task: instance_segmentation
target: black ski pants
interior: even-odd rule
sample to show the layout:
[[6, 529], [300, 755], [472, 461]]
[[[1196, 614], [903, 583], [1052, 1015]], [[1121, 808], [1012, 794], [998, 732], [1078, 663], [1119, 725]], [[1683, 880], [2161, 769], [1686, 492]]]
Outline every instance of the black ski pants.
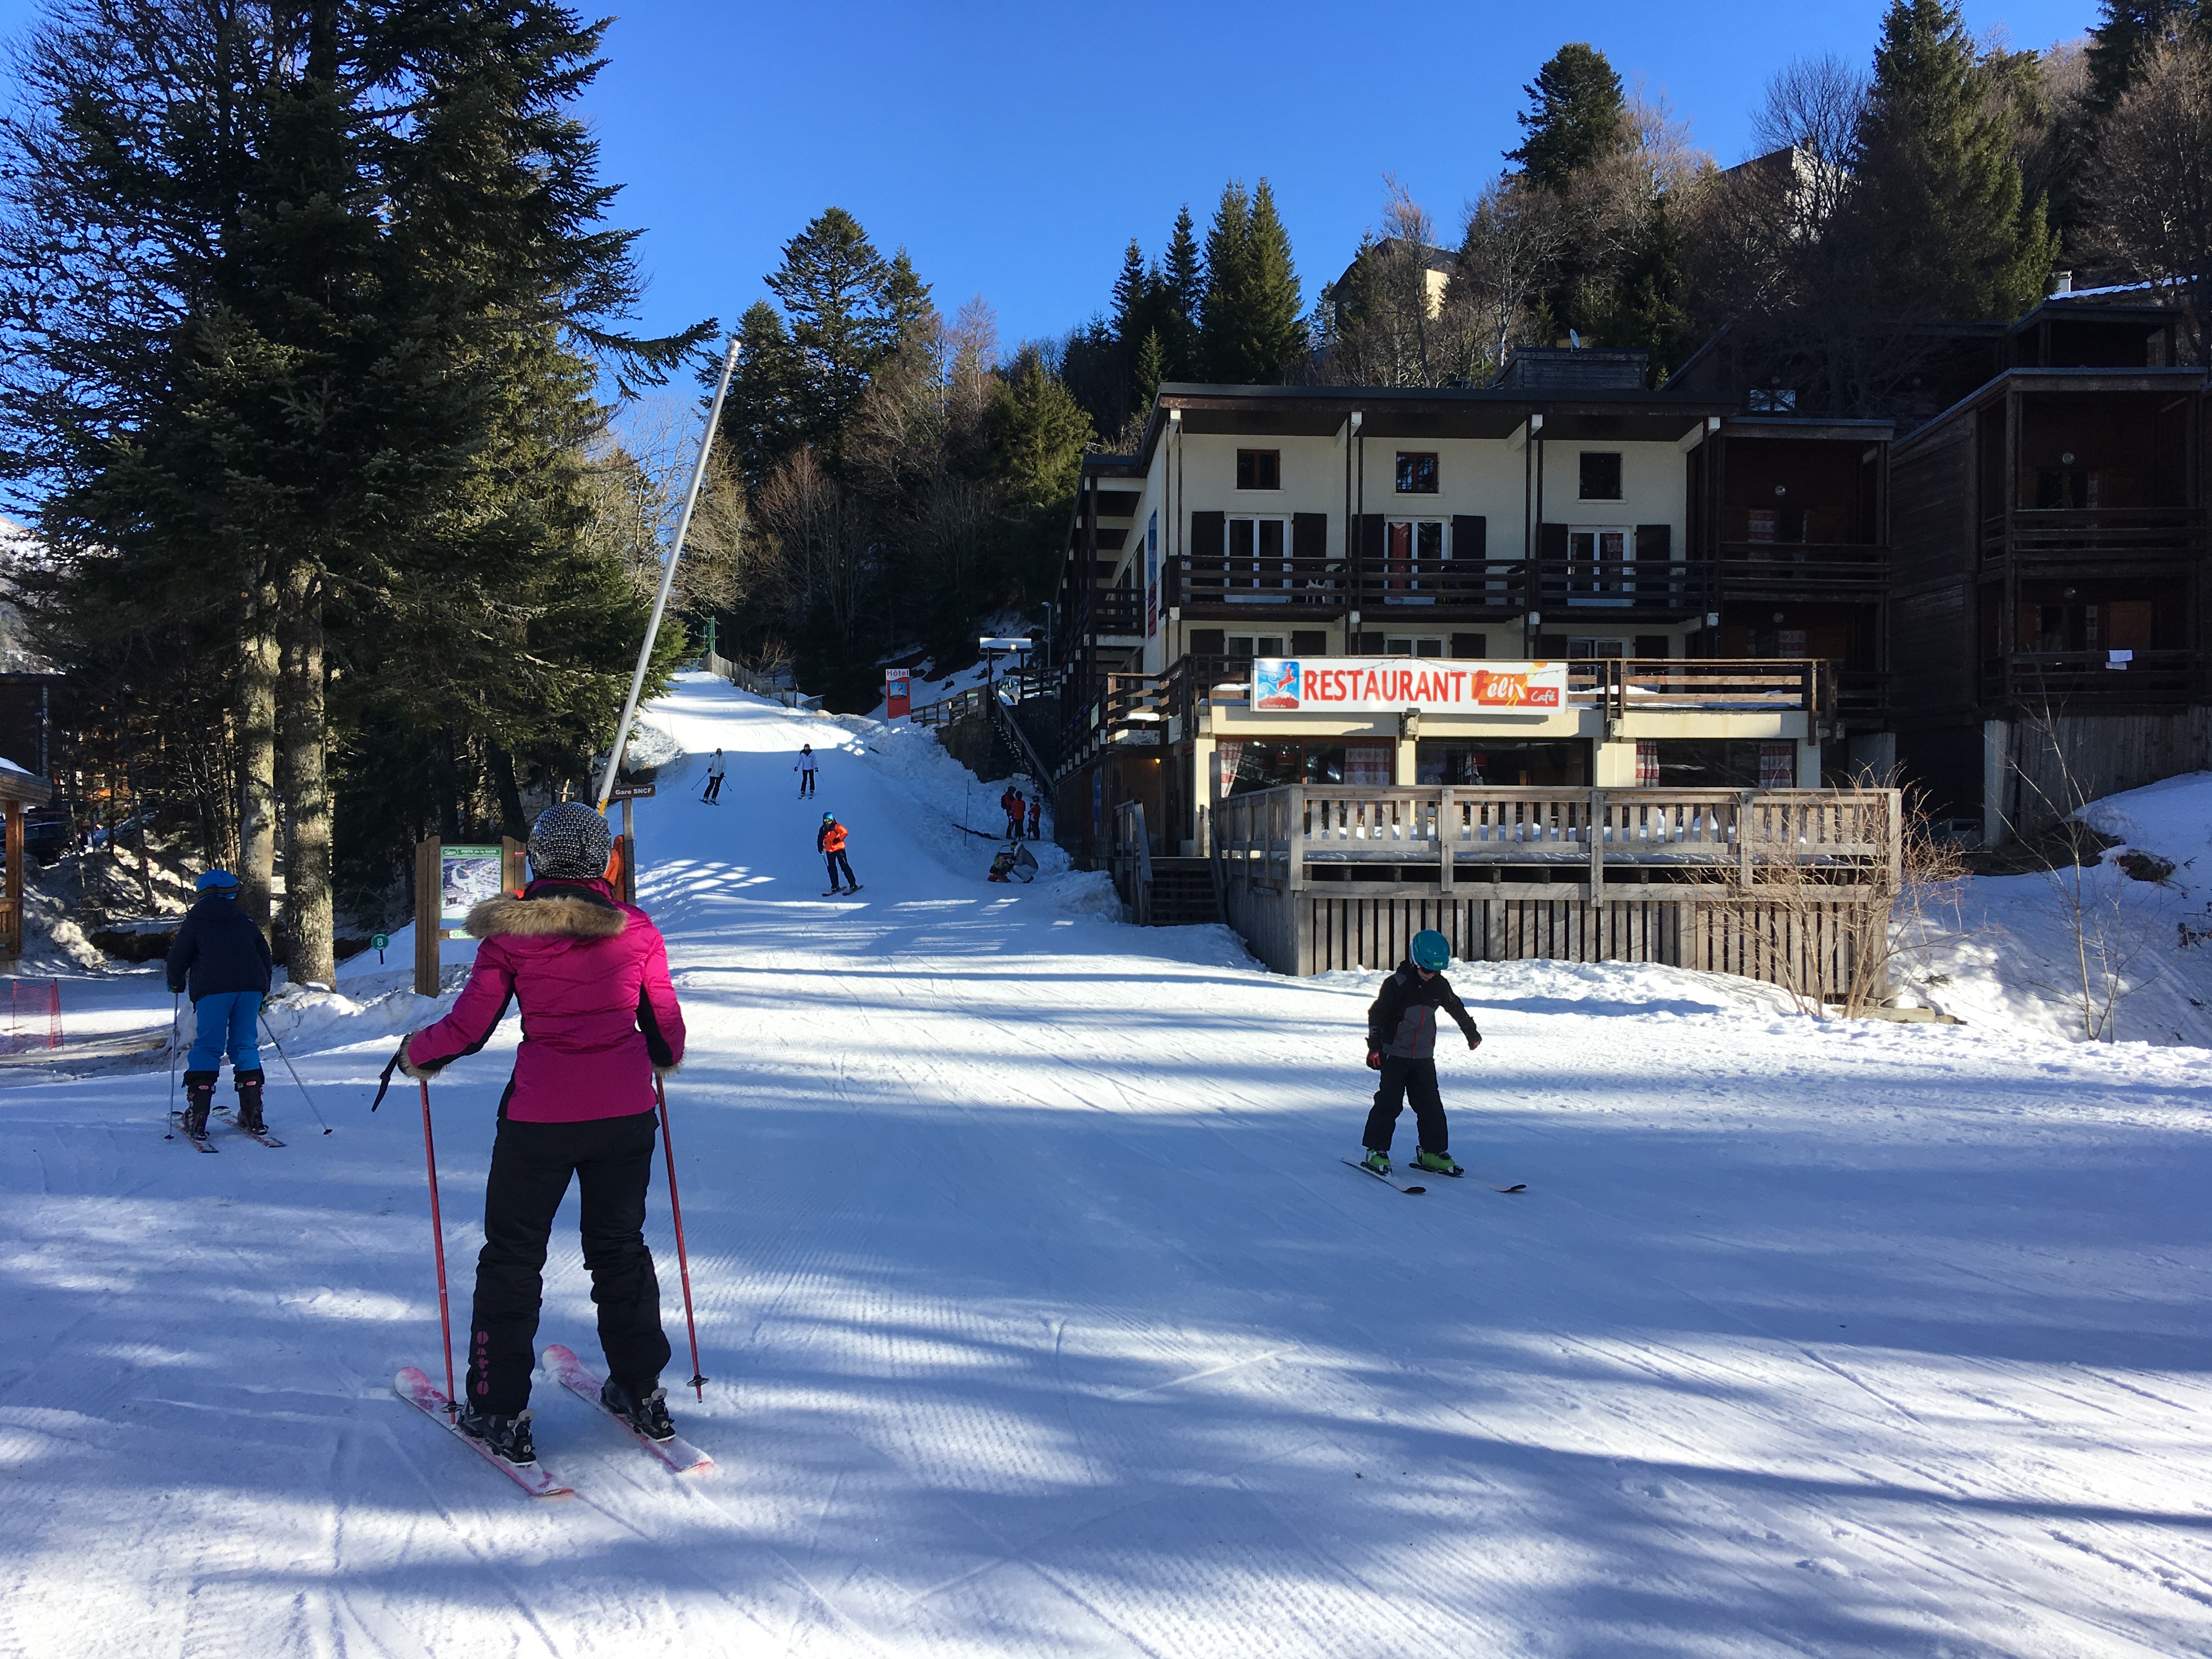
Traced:
[[842, 886], [858, 886], [844, 849], [825, 852], [825, 861], [832, 890], [836, 890], [841, 885], [840, 876], [841, 867], [842, 873]]
[[568, 1123], [500, 1121], [487, 1184], [483, 1247], [478, 1260], [465, 1389], [475, 1410], [501, 1418], [518, 1414], [528, 1405], [542, 1297], [542, 1276], [550, 1229], [573, 1175], [580, 1183], [582, 1255], [591, 1275], [601, 1346], [610, 1376], [637, 1393], [650, 1392], [672, 1352], [662, 1328], [655, 1265], [642, 1235], [657, 1126], [655, 1113]]
[[718, 803], [719, 793], [723, 782], [723, 775], [714, 774], [708, 776], [702, 800], [710, 803]]
[[817, 773], [812, 769], [801, 770], [799, 798], [805, 799], [814, 796]]
[[1408, 1059], [1383, 1055], [1379, 1082], [1362, 1142], [1370, 1150], [1390, 1151], [1395, 1126], [1408, 1097], [1416, 1118], [1419, 1147], [1438, 1154], [1449, 1151], [1446, 1117], [1441, 1103], [1434, 1059]]

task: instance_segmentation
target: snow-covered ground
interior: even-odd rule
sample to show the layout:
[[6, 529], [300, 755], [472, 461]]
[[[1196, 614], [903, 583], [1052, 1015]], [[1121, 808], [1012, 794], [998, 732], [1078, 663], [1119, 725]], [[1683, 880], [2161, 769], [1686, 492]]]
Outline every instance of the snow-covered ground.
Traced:
[[[880, 1655], [2142, 1656], [2212, 1655], [2212, 1395], [2204, 1320], [2209, 1082], [2200, 1049], [2068, 1043], [2019, 1027], [1811, 1023], [1755, 985], [1661, 969], [1522, 963], [1455, 969], [1489, 1041], [1443, 1060], [1455, 1151], [1478, 1176], [1408, 1199], [1347, 1168], [1366, 1102], [1360, 1022], [1376, 975], [1271, 978], [1223, 930], [1123, 927], [1099, 878], [1052, 866], [1031, 888], [985, 885], [989, 846], [957, 829], [955, 776], [915, 733], [785, 712], [696, 676], [654, 712], [689, 749], [730, 751], [721, 807], [674, 792], [638, 807], [646, 901], [667, 931], [693, 1040], [671, 1099], [708, 1391], [678, 1421], [720, 1465], [705, 1478], [673, 1478], [577, 1400], [539, 1388], [538, 1446], [579, 1495], [534, 1504], [390, 1394], [398, 1365], [441, 1370], [417, 1097], [365, 1110], [390, 1035], [345, 1047], [333, 1014], [294, 1054], [337, 1133], [320, 1137], [281, 1075], [270, 1097], [284, 1152], [223, 1135], [217, 1158], [161, 1139], [161, 1073], [12, 1088], [0, 1097], [1, 1655]], [[512, 1027], [433, 1085], [449, 1257], [462, 1310]], [[556, 1231], [542, 1338], [596, 1351], [570, 1209]], [[858, 898], [823, 900], [811, 831], [826, 809], [851, 824]], [[651, 1223], [681, 1375], [684, 1327], [659, 1181]], [[787, 757], [805, 738], [827, 753], [818, 801], [797, 801]]]

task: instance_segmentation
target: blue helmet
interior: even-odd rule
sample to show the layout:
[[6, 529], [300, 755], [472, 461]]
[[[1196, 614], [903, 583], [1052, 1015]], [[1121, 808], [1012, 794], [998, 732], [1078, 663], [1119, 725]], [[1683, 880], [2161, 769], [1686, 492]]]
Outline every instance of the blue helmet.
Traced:
[[204, 872], [196, 879], [195, 890], [198, 892], [216, 891], [234, 896], [240, 885], [238, 877], [225, 869], [213, 868]]
[[1432, 972], [1442, 971], [1450, 962], [1450, 950], [1448, 941], [1441, 933], [1432, 929], [1425, 929], [1417, 933], [1411, 944], [1410, 955], [1416, 967]]

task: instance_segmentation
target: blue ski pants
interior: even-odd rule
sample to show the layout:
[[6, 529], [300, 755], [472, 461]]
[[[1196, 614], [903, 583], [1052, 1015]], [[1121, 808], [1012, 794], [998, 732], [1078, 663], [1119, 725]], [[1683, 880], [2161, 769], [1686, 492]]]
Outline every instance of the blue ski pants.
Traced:
[[186, 1070], [215, 1073], [227, 1049], [235, 1071], [253, 1071], [260, 1068], [256, 1023], [263, 1001], [263, 994], [247, 992], [210, 994], [195, 1001], [196, 1036], [186, 1061]]

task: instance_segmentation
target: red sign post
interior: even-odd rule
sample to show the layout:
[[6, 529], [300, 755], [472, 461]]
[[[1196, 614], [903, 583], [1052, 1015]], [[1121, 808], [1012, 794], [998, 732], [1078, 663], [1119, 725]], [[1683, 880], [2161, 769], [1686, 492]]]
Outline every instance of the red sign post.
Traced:
[[894, 719], [908, 716], [910, 713], [910, 682], [908, 672], [905, 670], [890, 670], [886, 672], [885, 690], [887, 717]]

